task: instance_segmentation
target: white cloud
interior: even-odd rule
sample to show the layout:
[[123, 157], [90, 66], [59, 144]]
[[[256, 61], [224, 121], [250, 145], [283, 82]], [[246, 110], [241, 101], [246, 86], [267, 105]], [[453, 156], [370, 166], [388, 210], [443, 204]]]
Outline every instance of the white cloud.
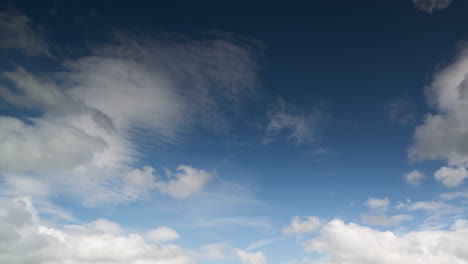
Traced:
[[414, 171], [409, 172], [404, 175], [404, 180], [405, 178], [406, 183], [416, 186], [420, 185], [425, 176], [422, 172], [417, 170], [412, 170]]
[[434, 11], [436, 11], [447, 8], [453, 1], [454, 0], [412, 0], [412, 1], [417, 9], [430, 13]]
[[417, 202], [410, 204], [407, 206], [408, 210], [412, 211], [416, 211], [419, 210], [433, 212], [438, 211], [442, 209], [446, 209], [449, 205], [441, 202], [430, 201], [432, 202]]
[[328, 260], [323, 263], [336, 264], [342, 263], [353, 264], [380, 264], [399, 263], [403, 264], [426, 263], [451, 264], [456, 263], [463, 264], [468, 262], [468, 254], [464, 247], [468, 242], [468, 228], [460, 222], [453, 226], [453, 230], [425, 231], [416, 231], [407, 233], [399, 234], [388, 231], [380, 231], [352, 223], [347, 224], [340, 220], [333, 220], [323, 227], [319, 236], [305, 243], [305, 250], [310, 251], [319, 252], [328, 255]]
[[255, 93], [257, 82], [254, 48], [245, 43], [215, 35], [209, 40], [196, 41], [176, 35], [172, 40], [140, 39], [117, 32], [113, 43], [94, 48], [92, 55], [63, 62], [64, 71], [38, 75], [30, 73], [19, 67], [12, 71], [1, 73], [0, 99], [15, 109], [25, 109], [26, 114], [34, 112], [30, 117], [20, 117], [0, 116], [0, 170], [4, 172], [33, 173], [50, 184], [49, 190], [78, 198], [85, 204], [90, 206], [105, 202], [132, 201], [147, 196], [152, 188], [177, 198], [185, 198], [200, 191], [211, 177], [209, 172], [182, 165], [171, 179], [156, 179], [148, 165], [141, 170], [134, 167], [144, 153], [137, 146], [144, 138], [145, 144], [181, 142], [193, 126], [219, 131], [229, 129], [223, 114], [236, 112], [246, 97]]
[[249, 264], [267, 264], [267, 259], [265, 255], [261, 252], [249, 252], [239, 249], [235, 248], [237, 249], [233, 249], [233, 253], [244, 263]]
[[76, 264], [93, 263], [97, 264], [114, 263], [137, 264], [141, 263], [164, 264], [177, 264], [194, 263], [185, 250], [173, 244], [163, 245], [157, 245], [149, 243], [139, 234], [121, 234], [122, 231], [118, 224], [103, 219], [81, 226], [71, 226], [61, 229], [46, 227], [40, 221], [30, 203], [23, 200], [17, 200], [4, 204], [0, 209], [0, 244], [2, 249], [0, 253], [0, 262], [13, 264], [20, 263], [71, 263]]
[[160, 226], [160, 227], [150, 231], [146, 234], [147, 239], [155, 243], [167, 242], [176, 240], [181, 237], [180, 236], [176, 231], [168, 227], [164, 226]]
[[9, 171], [17, 171], [15, 172], [30, 171], [40, 172], [47, 171], [60, 171], [91, 162], [97, 153], [104, 151], [107, 143], [101, 138], [95, 137], [88, 134], [83, 130], [66, 123], [37, 119], [31, 119], [29, 124], [22, 121], [16, 118], [0, 116], [0, 168]]
[[461, 198], [468, 199], [468, 191], [466, 190], [462, 191], [452, 192], [442, 193], [440, 196], [441, 199], [444, 200], [453, 200]]
[[206, 245], [201, 248], [201, 256], [203, 259], [216, 260], [221, 260], [226, 258], [225, 249], [226, 245], [223, 243], [217, 243], [213, 244], [210, 244]]
[[442, 167], [434, 173], [434, 178], [435, 176], [436, 180], [440, 181], [445, 185], [449, 187], [455, 187], [460, 185], [463, 183], [464, 179], [468, 177], [468, 173], [464, 167], [453, 168], [449, 167]]
[[441, 70], [435, 75], [432, 83], [427, 90], [428, 98], [436, 112], [432, 114], [427, 114], [423, 124], [417, 127], [415, 133], [415, 143], [410, 147], [409, 152], [410, 157], [414, 160], [439, 159], [447, 160], [448, 166], [442, 167], [436, 175], [438, 179], [448, 186], [454, 186], [460, 184], [465, 174], [465, 168], [468, 164], [468, 146], [467, 142], [468, 134], [468, 106], [467, 102], [468, 98], [468, 50], [466, 47], [452, 63]]
[[43, 31], [38, 27], [34, 26], [29, 17], [15, 9], [5, 9], [0, 11], [0, 48], [7, 49], [16, 49], [21, 51], [28, 55], [36, 56], [40, 55], [45, 56], [51, 56], [47, 42], [45, 41]]
[[204, 186], [208, 180], [212, 178], [212, 176], [208, 171], [196, 169], [186, 165], [182, 165], [177, 168], [178, 172], [173, 175], [168, 181], [157, 181], [154, 186], [161, 192], [177, 198], [182, 199], [186, 198], [191, 195], [200, 191]]
[[246, 248], [247, 251], [251, 251], [258, 248], [274, 243], [281, 240], [285, 239], [285, 237], [279, 237], [275, 238], [272, 238], [259, 240], [253, 243]]
[[299, 234], [303, 233], [314, 232], [316, 231], [322, 226], [323, 222], [320, 218], [313, 216], [308, 216], [304, 218], [302, 218], [298, 216], [293, 216], [295, 217], [292, 217], [290, 225], [284, 228], [283, 231], [284, 234]]
[[34, 177], [10, 174], [4, 174], [3, 176], [4, 182], [1, 188], [2, 194], [7, 196], [14, 197], [26, 196], [45, 197], [49, 196], [51, 191], [49, 185], [38, 179]]
[[371, 209], [381, 209], [386, 210], [390, 204], [390, 200], [386, 197], [383, 199], [373, 198], [369, 198], [366, 202], [365, 204]]
[[362, 214], [361, 217], [361, 221], [362, 223], [367, 225], [382, 226], [391, 226], [400, 224], [400, 222], [405, 221], [413, 220], [413, 216], [401, 214], [402, 215], [396, 215], [389, 217], [385, 215], [374, 215]]
[[267, 136], [263, 139], [263, 143], [267, 144], [272, 142], [276, 136], [282, 132], [286, 133], [288, 139], [298, 144], [309, 143], [316, 141], [318, 133], [330, 118], [324, 106], [325, 105], [319, 105], [309, 112], [297, 110], [293, 105], [287, 103], [279, 96], [275, 105], [267, 113], [268, 120], [267, 131]]

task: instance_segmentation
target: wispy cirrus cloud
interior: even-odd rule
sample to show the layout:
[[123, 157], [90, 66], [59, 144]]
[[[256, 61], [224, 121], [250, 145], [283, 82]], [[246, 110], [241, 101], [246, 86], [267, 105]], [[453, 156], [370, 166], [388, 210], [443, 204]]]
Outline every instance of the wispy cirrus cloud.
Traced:
[[327, 104], [323, 103], [316, 105], [312, 110], [302, 110], [287, 102], [282, 97], [278, 97], [275, 103], [267, 113], [268, 123], [266, 129], [266, 137], [261, 141], [265, 144], [268, 144], [274, 141], [279, 134], [284, 133], [288, 139], [297, 144], [307, 144], [315, 142], [317, 140], [319, 133], [331, 118], [327, 108]]
[[444, 9], [448, 7], [453, 1], [454, 0], [412, 0], [413, 3], [416, 8], [423, 11], [430, 13]]
[[14, 49], [31, 56], [51, 56], [49, 44], [47, 42], [44, 35], [44, 30], [31, 20], [28, 16], [16, 9], [0, 6], [0, 48], [5, 49]]
[[[202, 190], [205, 184], [212, 178], [210, 173], [190, 166], [181, 166], [173, 179], [155, 181], [153, 174], [134, 166], [143, 154], [136, 144], [144, 131], [152, 135], [153, 141], [168, 144], [180, 142], [194, 126], [216, 131], [225, 131], [229, 126], [224, 114], [230, 111], [236, 112], [246, 97], [255, 93], [257, 85], [257, 63], [254, 53], [255, 47], [245, 41], [219, 35], [209, 37], [205, 40], [193, 40], [179, 35], [164, 39], [133, 36], [129, 33], [115, 32], [110, 43], [103, 45], [96, 45], [89, 56], [61, 61], [64, 71], [36, 74], [19, 66], [12, 70], [1, 73], [2, 84], [0, 90], [3, 102], [16, 109], [24, 109], [35, 113], [28, 117], [0, 116], [0, 171], [19, 173], [32, 172], [42, 179], [52, 179], [50, 190], [63, 190], [65, 195], [73, 195], [81, 198], [86, 205], [94, 205], [103, 202], [133, 201], [147, 195], [150, 189], [178, 198], [185, 198]], [[142, 188], [145, 183], [150, 184]]]

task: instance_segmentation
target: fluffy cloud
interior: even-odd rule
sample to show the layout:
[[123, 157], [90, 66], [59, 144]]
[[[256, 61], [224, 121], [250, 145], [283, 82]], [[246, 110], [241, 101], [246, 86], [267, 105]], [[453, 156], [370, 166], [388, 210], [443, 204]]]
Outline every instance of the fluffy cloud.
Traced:
[[292, 217], [290, 225], [283, 229], [283, 233], [286, 234], [299, 234], [303, 233], [314, 232], [318, 230], [323, 224], [323, 221], [319, 218], [314, 216], [310, 216], [306, 217], [303, 220], [302, 218], [298, 216], [293, 216], [295, 217]]
[[202, 190], [205, 185], [213, 176], [207, 171], [198, 169], [186, 165], [182, 165], [177, 168], [176, 174], [166, 169], [166, 179], [158, 179], [162, 177], [154, 174], [154, 168], [147, 166], [142, 169], [144, 170], [134, 169], [126, 174], [126, 181], [132, 186], [138, 189], [158, 189], [161, 193], [169, 195], [176, 198], [183, 199], [188, 197]]
[[449, 167], [442, 167], [434, 173], [434, 176], [436, 180], [440, 181], [445, 185], [449, 187], [455, 187], [460, 185], [463, 183], [464, 179], [468, 177], [468, 173], [464, 167], [453, 168]]
[[42, 30], [34, 25], [26, 15], [14, 9], [4, 9], [0, 11], [0, 48], [9, 49], [16, 49], [28, 55], [39, 56], [37, 55], [50, 56], [49, 46], [45, 40]]
[[390, 201], [387, 197], [383, 199], [374, 198], [370, 198], [367, 200], [365, 204], [371, 209], [381, 209], [386, 210], [390, 204]]
[[145, 236], [151, 241], [156, 243], [172, 241], [176, 240], [181, 237], [180, 236], [176, 231], [168, 227], [162, 226], [150, 231]]
[[459, 220], [453, 225], [451, 230], [439, 231], [416, 231], [403, 234], [398, 234], [388, 231], [380, 231], [352, 223], [347, 224], [340, 220], [332, 220], [322, 228], [319, 236], [305, 243], [305, 249], [308, 251], [320, 252], [328, 255], [328, 259], [321, 263], [338, 264], [342, 263], [355, 264], [383, 264], [396, 263], [409, 264], [418, 263], [463, 264], [468, 263], [468, 254], [464, 247], [468, 242], [468, 226], [465, 221]]
[[89, 162], [93, 159], [95, 154], [102, 152], [106, 146], [106, 142], [101, 138], [91, 136], [82, 130], [66, 123], [56, 122], [37, 119], [29, 121], [33, 123], [28, 124], [16, 118], [0, 116], [0, 157], [0, 168], [9, 171], [15, 171], [19, 172], [28, 170], [37, 172], [62, 170], [72, 168]]
[[265, 255], [261, 252], [249, 252], [239, 249], [235, 248], [237, 249], [233, 249], [233, 253], [244, 263], [249, 264], [265, 264], [267, 263], [267, 259]]
[[182, 165], [177, 168], [179, 172], [174, 174], [168, 181], [159, 181], [155, 183], [156, 188], [161, 192], [177, 198], [186, 198], [194, 193], [199, 192], [210, 178], [212, 178], [211, 174], [204, 170], [199, 170], [186, 165]]
[[430, 13], [446, 8], [451, 4], [453, 0], [412, 0], [412, 1], [417, 9]]
[[256, 62], [253, 53], [254, 49], [250, 44], [221, 36], [214, 36], [208, 40], [197, 41], [178, 36], [164, 40], [136, 38], [122, 33], [115, 33], [112, 43], [93, 48], [92, 55], [62, 62], [64, 71], [38, 75], [31, 73], [18, 66], [15, 70], [1, 73], [0, 97], [2, 102], [6, 103], [14, 109], [24, 110], [25, 117], [0, 116], [0, 172], [32, 173], [52, 184], [49, 189], [80, 198], [84, 204], [91, 206], [103, 202], [132, 201], [145, 196], [153, 189], [176, 198], [185, 198], [200, 191], [211, 177], [208, 172], [183, 165], [166, 180], [152, 174], [154, 169], [148, 166], [140, 170], [134, 166], [143, 154], [136, 143], [150, 135], [152, 142], [176, 143], [181, 141], [194, 125], [217, 131], [225, 131], [229, 126], [224, 117], [225, 113], [237, 111], [246, 96], [254, 94], [257, 83]]
[[94, 263], [98, 264], [113, 263], [130, 263], [175, 264], [194, 263], [183, 248], [171, 244], [163, 245], [157, 245], [149, 243], [139, 234], [124, 234], [119, 225], [110, 221], [102, 219], [85, 225], [77, 226], [68, 226], [62, 229], [52, 228], [42, 225], [29, 200], [20, 199], [10, 202], [5, 202], [0, 209], [0, 244], [2, 249], [0, 253], [0, 263], [71, 263], [75, 264]]
[[286, 103], [280, 96], [275, 105], [267, 113], [268, 120], [269, 122], [267, 126], [267, 136], [264, 138], [263, 143], [267, 144], [272, 142], [277, 135], [282, 132], [286, 133], [288, 139], [298, 144], [307, 143], [311, 143], [317, 139], [318, 132], [330, 118], [328, 113], [323, 105], [318, 105], [311, 112], [300, 111], [290, 104]]
[[214, 244], [210, 244], [206, 245], [201, 248], [201, 257], [204, 259], [217, 260], [221, 260], [225, 258], [226, 256], [224, 251], [226, 246], [225, 244], [221, 243], [218, 243]]
[[404, 175], [404, 180], [405, 178], [406, 183], [416, 186], [420, 185], [422, 180], [425, 178], [424, 174], [421, 172], [417, 170], [412, 170], [414, 171], [409, 172]]
[[409, 152], [410, 157], [414, 160], [437, 159], [442, 159], [447, 160], [449, 167], [442, 167], [439, 171], [435, 173], [436, 178], [449, 186], [454, 186], [460, 184], [465, 176], [465, 168], [468, 163], [468, 146], [467, 142], [468, 134], [468, 107], [467, 103], [468, 97], [468, 49], [465, 48], [454, 61], [436, 74], [432, 83], [427, 90], [428, 98], [435, 110], [434, 114], [427, 114], [423, 124], [417, 127], [415, 133], [415, 143], [410, 147]]

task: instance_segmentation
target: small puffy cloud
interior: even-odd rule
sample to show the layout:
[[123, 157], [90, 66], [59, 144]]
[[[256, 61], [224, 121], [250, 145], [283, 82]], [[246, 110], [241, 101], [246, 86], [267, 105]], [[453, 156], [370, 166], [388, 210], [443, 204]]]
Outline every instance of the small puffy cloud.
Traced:
[[43, 30], [35, 25], [26, 14], [14, 9], [7, 9], [3, 8], [0, 12], [0, 48], [7, 49], [15, 49], [19, 50], [27, 55], [36, 56], [51, 56], [48, 44], [44, 38]]
[[194, 263], [185, 250], [176, 245], [159, 245], [148, 243], [140, 234], [122, 234], [122, 230], [118, 224], [102, 219], [80, 226], [69, 226], [65, 228], [51, 228], [43, 225], [37, 216], [33, 206], [26, 200], [17, 200], [4, 203], [0, 208], [0, 245], [2, 249], [0, 253], [0, 262], [13, 264], [26, 263], [93, 263], [97, 264], [108, 263], [136, 264], [140, 263], [163, 264], [185, 264]]
[[462, 223], [453, 225], [451, 230], [417, 231], [399, 234], [388, 231], [381, 231], [352, 223], [347, 224], [340, 220], [332, 220], [322, 228], [319, 236], [308, 241], [304, 244], [306, 251], [318, 252], [327, 255], [328, 259], [324, 263], [336, 264], [340, 263], [357, 264], [376, 264], [399, 263], [403, 264], [426, 263], [435, 263], [442, 264], [461, 263], [468, 263], [468, 254], [464, 248], [468, 241], [468, 228]]
[[434, 178], [435, 176], [436, 180], [440, 181], [445, 185], [449, 187], [456, 187], [462, 184], [464, 180], [464, 179], [468, 177], [468, 173], [465, 167], [460, 166], [462, 167], [455, 168], [447, 167], [442, 167], [434, 173]]
[[420, 185], [422, 181], [425, 177], [423, 173], [422, 172], [417, 170], [412, 170], [414, 171], [409, 172], [404, 175], [404, 180], [405, 178], [406, 183], [416, 186]]
[[176, 172], [172, 172], [168, 170], [164, 170], [166, 174], [164, 178], [154, 174], [155, 170], [149, 166], [145, 166], [142, 170], [138, 169], [133, 169], [125, 174], [125, 182], [131, 187], [133, 192], [141, 193], [153, 189], [157, 189], [162, 193], [176, 198], [183, 199], [201, 191], [209, 180], [214, 177], [208, 171], [194, 168], [187, 165], [180, 165], [176, 170]]
[[405, 221], [413, 220], [413, 217], [409, 215], [396, 215], [389, 217], [385, 215], [374, 215], [362, 214], [361, 217], [361, 221], [362, 223], [367, 225], [382, 226], [391, 226], [400, 224], [400, 222]]
[[182, 165], [176, 168], [178, 172], [169, 175], [169, 179], [166, 181], [158, 181], [153, 184], [160, 192], [172, 196], [176, 198], [182, 199], [186, 198], [195, 193], [199, 192], [212, 177], [210, 173], [204, 170], [200, 170], [186, 165]]
[[186, 165], [182, 165], [177, 168], [177, 172], [170, 176], [170, 178], [166, 181], [159, 181], [155, 182], [155, 186], [159, 191], [163, 193], [177, 198], [182, 199], [186, 198], [195, 193], [201, 191], [204, 186], [213, 176], [207, 171], [197, 169]]
[[297, 234], [313, 232], [317, 231], [321, 226], [322, 226], [323, 222], [320, 218], [313, 216], [308, 216], [304, 218], [302, 218], [298, 216], [293, 216], [295, 217], [292, 217], [290, 225], [284, 228], [283, 231], [284, 234]]
[[453, 1], [454, 0], [412, 0], [413, 3], [417, 9], [430, 13], [447, 8]]
[[267, 264], [267, 259], [265, 255], [261, 252], [249, 252], [239, 249], [235, 248], [237, 249], [233, 249], [233, 253], [244, 263], [249, 264]]
[[386, 197], [383, 199], [373, 198], [369, 198], [366, 202], [365, 204], [371, 209], [379, 209], [386, 210], [390, 204], [390, 200]]
[[156, 243], [167, 242], [176, 240], [181, 237], [180, 236], [176, 231], [168, 227], [164, 226], [160, 226], [160, 227], [150, 231], [146, 234], [146, 238], [150, 241]]
[[268, 135], [263, 139], [263, 143], [267, 144], [274, 141], [274, 137], [283, 132], [287, 135], [288, 139], [298, 144], [309, 143], [316, 141], [318, 133], [330, 118], [330, 117], [324, 105], [318, 105], [313, 110], [308, 112], [298, 109], [285, 101], [279, 96], [275, 105], [267, 112], [268, 122], [269, 122], [266, 129]]

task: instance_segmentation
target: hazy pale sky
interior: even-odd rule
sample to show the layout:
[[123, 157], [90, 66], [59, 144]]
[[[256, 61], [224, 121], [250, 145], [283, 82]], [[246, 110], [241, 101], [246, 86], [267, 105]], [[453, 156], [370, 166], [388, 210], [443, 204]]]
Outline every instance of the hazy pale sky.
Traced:
[[312, 1], [237, 3], [203, 2], [164, 3], [156, 1], [0, 1], [0, 262], [11, 264], [190, 264], [194, 263], [299, 264], [413, 264], [417, 263], [468, 264], [468, 97], [468, 2], [462, 0]]

